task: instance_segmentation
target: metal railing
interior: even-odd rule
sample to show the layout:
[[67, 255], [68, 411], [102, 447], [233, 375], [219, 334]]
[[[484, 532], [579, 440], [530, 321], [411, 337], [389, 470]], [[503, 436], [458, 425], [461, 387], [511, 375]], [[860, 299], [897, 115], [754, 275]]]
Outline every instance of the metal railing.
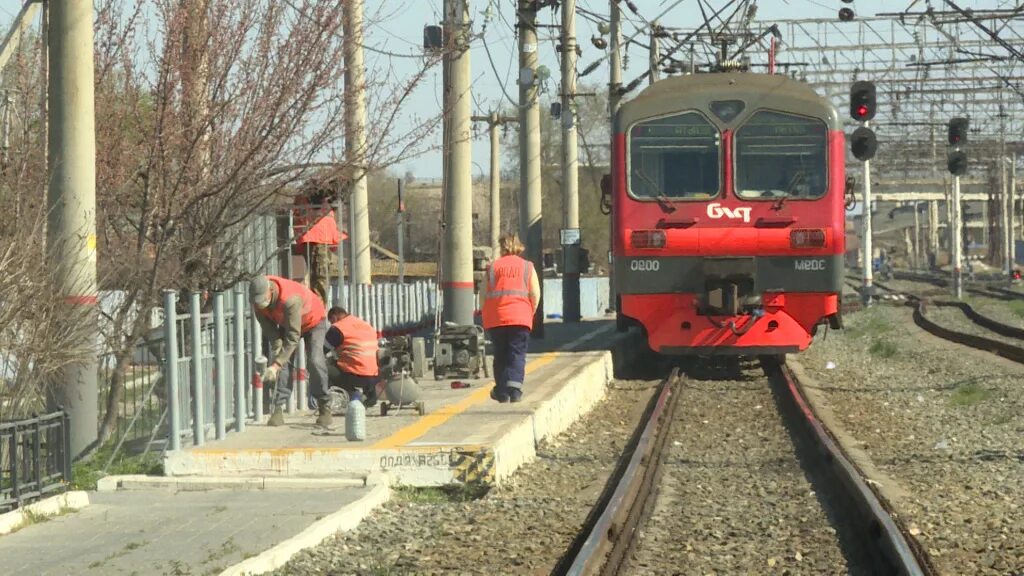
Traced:
[[69, 419], [66, 412], [60, 411], [17, 421], [0, 423], [0, 513], [4, 513], [53, 494], [64, 492], [71, 479], [71, 459], [69, 449]]
[[[191, 293], [187, 315], [177, 312], [178, 294], [172, 291], [165, 292], [163, 309], [162, 374], [165, 382], [168, 429], [168, 450], [179, 450], [186, 439], [198, 447], [211, 438], [223, 439], [229, 430], [243, 432], [247, 422], [260, 422], [263, 416], [264, 392], [258, 369], [266, 349], [260, 326], [249, 306], [245, 285], [234, 290], [211, 294], [213, 312], [203, 313], [200, 293]], [[428, 333], [432, 330], [437, 302], [435, 282], [419, 282], [410, 284], [358, 285], [353, 291], [353, 312], [377, 327], [381, 337]], [[305, 348], [300, 345], [296, 353], [296, 370], [289, 371], [294, 380], [286, 411], [292, 413], [305, 402], [307, 389]]]

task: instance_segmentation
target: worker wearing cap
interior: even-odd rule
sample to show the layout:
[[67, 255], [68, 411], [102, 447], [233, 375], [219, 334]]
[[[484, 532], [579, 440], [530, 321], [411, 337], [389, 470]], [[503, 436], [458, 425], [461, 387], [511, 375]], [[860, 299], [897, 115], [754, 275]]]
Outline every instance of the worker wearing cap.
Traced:
[[265, 335], [270, 339], [271, 362], [262, 375], [263, 381], [274, 384], [273, 412], [267, 426], [279, 426], [283, 424], [283, 407], [291, 394], [291, 384], [288, 372], [293, 366], [292, 357], [301, 338], [304, 342], [309, 368], [310, 393], [317, 400], [318, 410], [317, 424], [326, 427], [332, 423], [329, 399], [326, 392], [327, 364], [323, 351], [328, 324], [323, 304], [317, 294], [298, 282], [275, 276], [259, 276], [250, 283], [250, 296], [258, 319]]
[[493, 346], [493, 371], [496, 385], [491, 392], [491, 398], [499, 402], [519, 402], [522, 396], [522, 387], [524, 382], [526, 357], [534, 316], [540, 301], [540, 284], [533, 263], [519, 256], [524, 249], [515, 234], [507, 234], [499, 240], [501, 256], [488, 267], [481, 297], [483, 304], [483, 325]]
[[377, 400], [377, 392], [376, 387], [379, 380], [379, 369], [377, 355], [379, 346], [377, 330], [367, 322], [339, 307], [332, 307], [327, 315], [331, 326], [327, 332], [326, 339], [327, 345], [335, 350], [331, 356], [341, 373], [341, 387], [351, 394], [357, 390], [361, 391], [364, 405], [373, 406]]

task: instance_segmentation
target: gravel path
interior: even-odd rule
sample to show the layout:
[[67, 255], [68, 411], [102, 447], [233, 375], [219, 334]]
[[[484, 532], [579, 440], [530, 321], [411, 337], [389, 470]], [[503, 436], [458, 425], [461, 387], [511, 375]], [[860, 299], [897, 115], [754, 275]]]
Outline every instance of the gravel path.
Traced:
[[[798, 358], [841, 426], [860, 443], [880, 472], [889, 478], [882, 488], [944, 574], [1019, 574], [1024, 572], [1024, 426], [1024, 368], [1001, 358], [934, 338], [913, 325], [909, 307], [879, 306], [847, 317], [848, 330], [830, 333]], [[954, 315], [942, 320], [949, 328], [966, 331], [971, 321]]]
[[672, 451], [665, 461], [656, 506], [642, 533], [630, 574], [842, 574], [849, 573], [837, 535], [800, 464], [765, 377], [758, 368], [730, 378], [716, 381], [688, 381], [683, 389], [672, 430]]
[[437, 492], [406, 491], [365, 520], [357, 529], [301, 554], [274, 574], [284, 575], [411, 574], [548, 574], [577, 533], [597, 499], [655, 389], [658, 381], [620, 381], [613, 383], [605, 400], [583, 419], [558, 438], [539, 447], [539, 459], [521, 469], [511, 486], [492, 490], [481, 499], [452, 502]]

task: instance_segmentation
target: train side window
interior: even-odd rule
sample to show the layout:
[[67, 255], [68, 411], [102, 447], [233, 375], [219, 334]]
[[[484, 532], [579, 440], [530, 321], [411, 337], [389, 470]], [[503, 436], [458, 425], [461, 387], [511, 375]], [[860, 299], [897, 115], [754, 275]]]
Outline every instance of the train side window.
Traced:
[[712, 198], [719, 194], [721, 169], [720, 158], [721, 137], [718, 128], [699, 112], [686, 113], [646, 120], [633, 125], [629, 133], [629, 189], [632, 196], [638, 199], [653, 199], [664, 198], [686, 200], [698, 200]]
[[819, 119], [772, 111], [763, 110], [754, 114], [737, 130], [735, 138], [735, 186], [737, 196], [747, 199], [815, 199], [824, 196], [827, 190], [827, 125]]

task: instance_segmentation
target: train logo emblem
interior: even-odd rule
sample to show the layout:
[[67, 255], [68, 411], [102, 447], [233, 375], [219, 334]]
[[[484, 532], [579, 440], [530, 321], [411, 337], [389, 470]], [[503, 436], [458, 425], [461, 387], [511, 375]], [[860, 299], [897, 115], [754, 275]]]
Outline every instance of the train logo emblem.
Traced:
[[741, 219], [746, 223], [750, 222], [751, 207], [744, 207], [732, 208], [724, 207], [718, 202], [708, 204], [707, 211], [708, 217], [714, 219], [726, 218], [731, 219]]

